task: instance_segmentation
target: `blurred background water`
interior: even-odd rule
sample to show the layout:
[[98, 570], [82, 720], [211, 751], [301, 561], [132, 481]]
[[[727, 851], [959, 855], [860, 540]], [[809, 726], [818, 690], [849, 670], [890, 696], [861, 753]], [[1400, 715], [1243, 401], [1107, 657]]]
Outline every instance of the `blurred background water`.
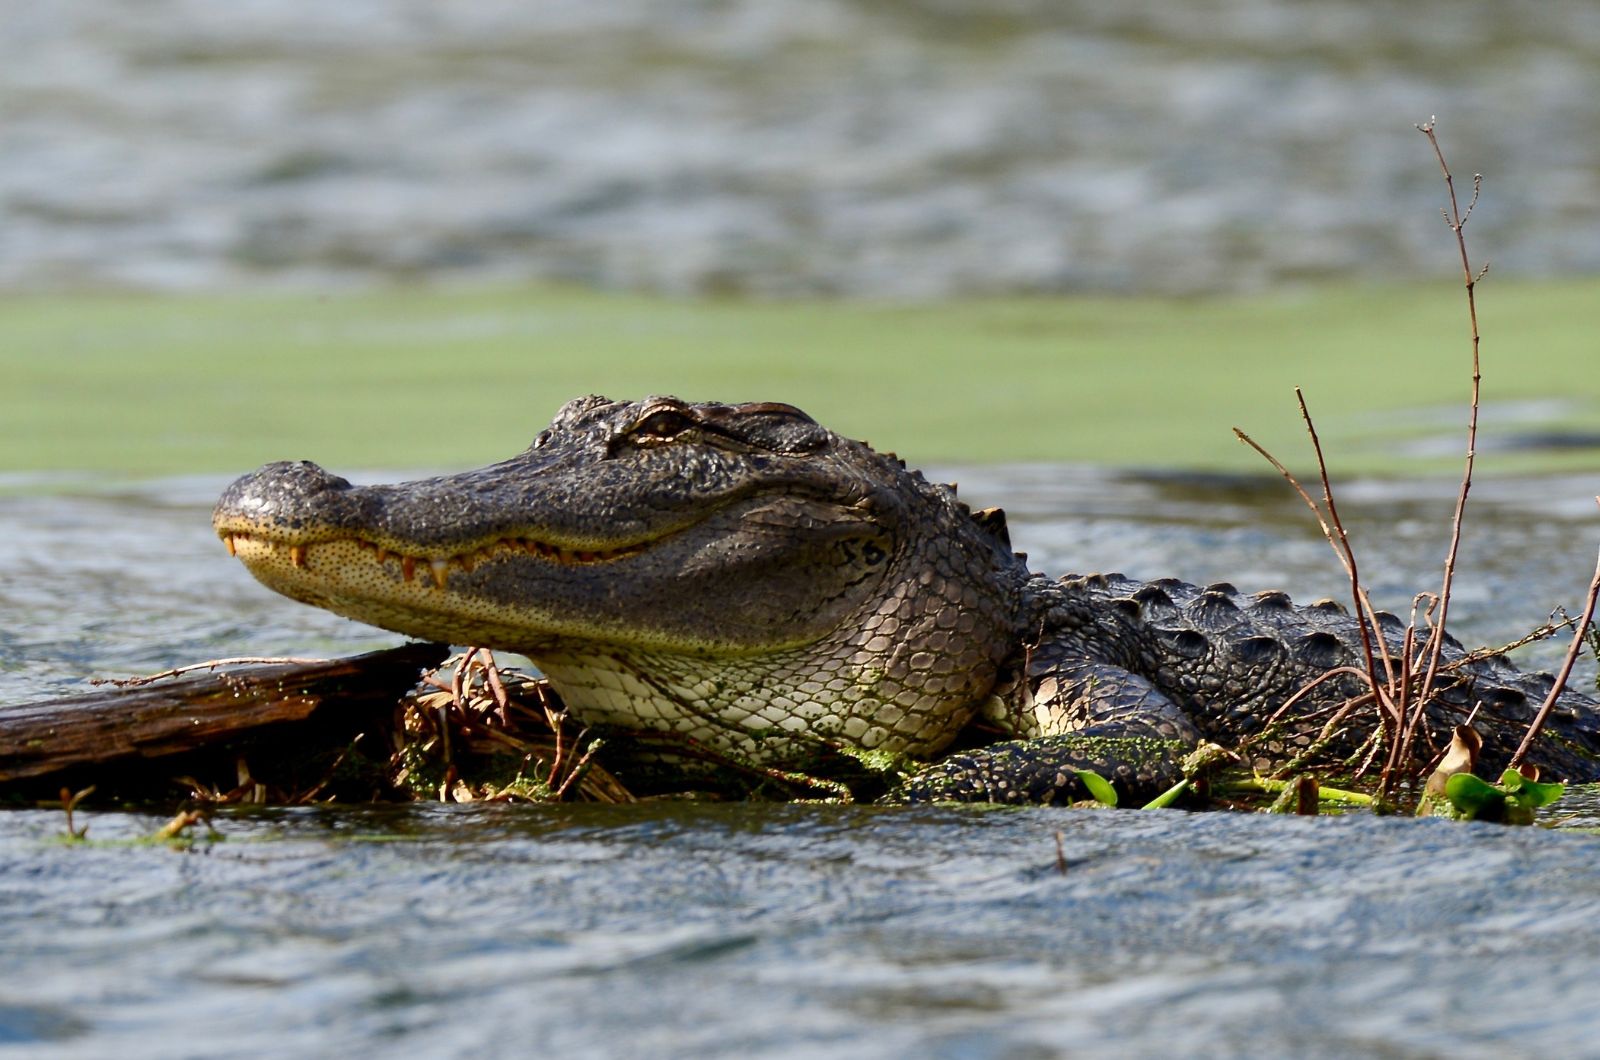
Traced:
[[1443, 275], [1455, 265], [1437, 222], [1441, 174], [1413, 124], [1439, 114], [1464, 186], [1477, 168], [1493, 190], [1473, 227], [1499, 273], [1542, 275], [1600, 270], [1600, 7], [1566, 0], [1210, 0], [1177, 5], [1138, 0], [606, 0], [350, 0], [332, 5], [311, 0], [82, 0], [5, 6], [0, 59], [0, 288], [201, 287], [249, 282], [321, 286], [399, 279], [536, 278], [670, 292], [938, 297], [960, 292], [1234, 291], [1308, 279]]

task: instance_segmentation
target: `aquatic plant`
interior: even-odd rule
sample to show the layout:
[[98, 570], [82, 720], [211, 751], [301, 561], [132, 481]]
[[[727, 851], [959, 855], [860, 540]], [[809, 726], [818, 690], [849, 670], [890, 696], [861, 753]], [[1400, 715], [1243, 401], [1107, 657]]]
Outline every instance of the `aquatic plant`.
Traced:
[[[1238, 438], [1268, 460], [1308, 505], [1346, 573], [1364, 655], [1363, 677], [1370, 691], [1343, 704], [1326, 723], [1324, 735], [1364, 710], [1376, 717], [1355, 766], [1354, 777], [1366, 776], [1381, 757], [1376, 791], [1380, 799], [1393, 800], [1450, 755], [1449, 749], [1425, 757], [1417, 750], [1426, 708], [1439, 697], [1441, 677], [1462, 664], [1442, 663], [1446, 625], [1457, 567], [1462, 528], [1475, 465], [1482, 379], [1476, 289], [1489, 267], [1473, 268], [1464, 231], [1482, 193], [1482, 174], [1474, 174], [1472, 197], [1462, 209], [1453, 176], [1436, 134], [1436, 118], [1415, 126], [1427, 139], [1446, 181], [1448, 205], [1440, 211], [1454, 238], [1461, 262], [1470, 332], [1470, 403], [1465, 432], [1465, 464], [1450, 524], [1440, 590], [1416, 594], [1398, 652], [1391, 646], [1361, 576], [1356, 553], [1340, 517], [1321, 440], [1301, 389], [1295, 388], [1301, 418], [1310, 439], [1321, 486], [1320, 504], [1281, 461], [1239, 428], [1233, 429]], [[1518, 769], [1538, 736], [1567, 681], [1593, 621], [1600, 584], [1599, 561], [1580, 618], [1549, 623], [1518, 642], [1486, 653], [1496, 655], [1569, 626], [1574, 635], [1550, 691], [1528, 726], [1498, 787], [1470, 776], [1470, 764], [1421, 801], [1420, 813], [1447, 805], [1455, 816], [1531, 821], [1532, 809], [1558, 799], [1560, 785], [1544, 785]], [[1299, 766], [1299, 759], [1279, 772], [1285, 775]]]

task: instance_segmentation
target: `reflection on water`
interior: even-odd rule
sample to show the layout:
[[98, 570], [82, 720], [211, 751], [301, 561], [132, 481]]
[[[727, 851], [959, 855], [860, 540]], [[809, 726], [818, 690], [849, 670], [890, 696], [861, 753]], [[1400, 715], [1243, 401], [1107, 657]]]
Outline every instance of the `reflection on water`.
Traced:
[[[1304, 820], [1208, 814], [664, 804], [627, 807], [351, 807], [221, 815], [219, 841], [185, 852], [128, 843], [162, 823], [139, 813], [89, 813], [90, 845], [63, 845], [58, 811], [0, 812], [0, 1043], [37, 1056], [481, 1055], [816, 1056], [1240, 1055], [1269, 1056], [1588, 1054], [1600, 1036], [1600, 840], [1589, 834], [1387, 819]], [[0, 702], [70, 690], [83, 675], [145, 671], [216, 655], [353, 651], [394, 639], [268, 594], [228, 558], [206, 523], [220, 479], [109, 488], [79, 483], [69, 495], [0, 494], [0, 539], [11, 545], [0, 582]], [[1043, 569], [1111, 569], [1287, 588], [1304, 597], [1340, 592], [1336, 567], [1293, 502], [1264, 481], [1111, 474], [1074, 468], [963, 468], [963, 496], [1008, 507], [1016, 540]], [[1466, 542], [1456, 628], [1472, 641], [1509, 639], [1582, 590], [1600, 534], [1587, 508], [1592, 483], [1548, 478], [1480, 485]], [[1452, 495], [1448, 483], [1351, 483], [1343, 506], [1383, 598], [1433, 584]], [[1562, 804], [1586, 827], [1600, 826], [1600, 800], [1591, 792]], [[1058, 830], [1068, 871], [1055, 867]]]
[[1183, 4], [1050, 0], [958, 5], [939, 0], [539, 0], [345, 0], [79, 2], [8, 5], [0, 45], [0, 286], [124, 283], [187, 286], [269, 276], [301, 284], [442, 276], [540, 277], [673, 291], [838, 292], [879, 297], [1001, 290], [1223, 290], [1310, 277], [1438, 274], [1452, 268], [1436, 215], [1443, 187], [1415, 123], [1437, 113], [1460, 171], [1486, 173], [1490, 195], [1473, 228], [1500, 273], [1600, 270], [1600, 16], [1584, 2], [1481, 0], [1204, 0]]

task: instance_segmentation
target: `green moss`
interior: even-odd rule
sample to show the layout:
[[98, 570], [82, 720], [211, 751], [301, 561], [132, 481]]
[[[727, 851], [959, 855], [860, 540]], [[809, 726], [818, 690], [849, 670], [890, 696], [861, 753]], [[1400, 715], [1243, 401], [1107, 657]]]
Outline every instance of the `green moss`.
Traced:
[[903, 754], [880, 749], [869, 749], [844, 745], [837, 747], [838, 753], [851, 759], [867, 772], [887, 777], [908, 775], [921, 765]]
[[[791, 401], [843, 432], [895, 450], [915, 463], [1038, 460], [1262, 470], [1264, 465], [1230, 434], [1236, 424], [1298, 467], [1305, 449], [1291, 388], [1304, 387], [1338, 471], [1455, 469], [1458, 459], [1401, 460], [1395, 448], [1426, 430], [1427, 409], [1459, 410], [1467, 399], [1465, 314], [1457, 284], [1413, 287], [1336, 288], [1217, 300], [1073, 298], [951, 301], [931, 304], [691, 301], [538, 288], [385, 291], [335, 296], [9, 296], [0, 300], [0, 470], [59, 469], [145, 474], [242, 470], [273, 459], [310, 457], [338, 469], [408, 469], [479, 464], [517, 451], [564, 400], [588, 392]], [[1486, 392], [1494, 402], [1557, 396], [1572, 427], [1592, 419], [1593, 409], [1572, 402], [1596, 357], [1590, 307], [1600, 301], [1600, 280], [1486, 284], [1481, 292]], [[1600, 465], [1595, 449], [1531, 456], [1502, 455], [1485, 445], [1480, 472]]]
[[555, 793], [546, 781], [530, 777], [521, 771], [497, 779], [493, 776], [482, 777], [483, 785], [494, 790], [494, 797], [529, 802], [547, 802], [555, 800]]
[[[1140, 769], [1150, 765], [1163, 765], [1184, 751], [1185, 746], [1181, 741], [1160, 739], [1151, 737], [1119, 737], [1077, 734], [1066, 734], [1047, 738], [1051, 749], [1080, 756], [1089, 761], [1124, 764]], [[1026, 745], [1013, 745], [1022, 753]]]
[[441, 785], [445, 782], [446, 770], [419, 742], [408, 741], [399, 748], [397, 754], [401, 770], [397, 773], [398, 785], [419, 799], [434, 800], [438, 798]]

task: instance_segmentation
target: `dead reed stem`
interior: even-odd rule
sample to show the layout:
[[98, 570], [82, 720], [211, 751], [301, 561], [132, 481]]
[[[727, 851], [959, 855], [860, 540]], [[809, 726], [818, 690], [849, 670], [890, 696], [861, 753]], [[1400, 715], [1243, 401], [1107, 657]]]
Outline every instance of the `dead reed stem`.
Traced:
[[[1334, 550], [1350, 580], [1353, 603], [1363, 647], [1365, 672], [1342, 668], [1346, 672], [1359, 673], [1368, 684], [1373, 698], [1379, 705], [1380, 724], [1390, 736], [1398, 718], [1390, 695], [1386, 691], [1387, 682], [1379, 680], [1371, 633], [1377, 624], [1369, 600], [1359, 581], [1359, 571], [1353, 548], [1338, 513], [1319, 437], [1300, 388], [1295, 387], [1297, 401], [1316, 456], [1326, 509], [1317, 503], [1290, 470], [1241, 429], [1234, 428], [1235, 435], [1268, 461], [1291, 486], [1311, 510], [1325, 538]], [[1311, 690], [1329, 675], [1323, 675], [1290, 698], [1274, 717]], [[1393, 669], [1380, 631], [1379, 641], [1383, 648], [1383, 659], [1386, 676], [1392, 681]]]
[[[1426, 732], [1427, 710], [1441, 675], [1467, 662], [1443, 663], [1450, 601], [1459, 557], [1465, 510], [1472, 486], [1481, 398], [1481, 337], [1476, 308], [1476, 287], [1489, 267], [1473, 270], [1464, 231], [1482, 191], [1482, 174], [1474, 174], [1472, 199], [1462, 209], [1450, 169], [1436, 135], [1436, 118], [1415, 127], [1427, 137], [1447, 186], [1448, 206], [1440, 211], [1456, 242], [1466, 294], [1470, 335], [1471, 381], [1464, 467], [1452, 515], [1440, 589], [1419, 616], [1416, 603], [1396, 659], [1369, 598], [1361, 584], [1358, 563], [1338, 511], [1320, 439], [1300, 388], [1295, 391], [1304, 423], [1312, 443], [1323, 491], [1320, 505], [1284, 465], [1237, 427], [1235, 435], [1266, 459], [1287, 480], [1311, 510], [1347, 573], [1365, 662], [1364, 678], [1371, 691], [1346, 702], [1339, 715], [1362, 703], [1373, 702], [1378, 706], [1379, 727], [1368, 742], [1370, 750], [1357, 775], [1365, 772], [1383, 750], [1378, 786], [1380, 795], [1388, 796], [1401, 776], [1410, 772], [1418, 734]], [[1554, 687], [1532, 722], [1512, 762], [1519, 765], [1537, 737], [1566, 682], [1593, 617], [1600, 586], [1599, 565], [1575, 637]], [[1312, 682], [1285, 703], [1275, 718], [1332, 674]]]
[[[1371, 611], [1370, 602], [1360, 582], [1357, 560], [1338, 512], [1320, 439], [1300, 388], [1296, 386], [1295, 391], [1302, 418], [1312, 443], [1323, 491], [1323, 499], [1331, 523], [1337, 535], [1336, 550], [1342, 553], [1350, 584], [1352, 603], [1362, 643], [1365, 664], [1370, 683], [1378, 699], [1385, 728], [1391, 728], [1400, 721], [1390, 695], [1386, 694], [1385, 683], [1379, 681], [1372, 641], [1377, 622]], [[1384, 650], [1385, 670], [1392, 672], [1388, 664], [1387, 648], [1378, 629], [1379, 640]]]
[[[1593, 620], [1597, 599], [1600, 595], [1600, 560], [1597, 560], [1596, 570], [1588, 589], [1584, 609], [1575, 629], [1573, 639], [1547, 696], [1531, 723], [1522, 741], [1510, 760], [1510, 768], [1519, 768], [1544, 725], [1559, 696], [1565, 687], [1577, 658], [1583, 649], [1585, 634]], [[1596, 502], [1600, 505], [1600, 496], [1596, 496]]]
[[[1427, 666], [1418, 694], [1418, 717], [1434, 686], [1442, 656], [1451, 594], [1458, 556], [1464, 512], [1471, 487], [1475, 461], [1481, 385], [1480, 336], [1475, 300], [1475, 287], [1488, 267], [1474, 275], [1463, 230], [1481, 193], [1482, 175], [1475, 173], [1473, 195], [1464, 213], [1460, 208], [1452, 174], [1435, 133], [1436, 117], [1415, 127], [1425, 135], [1439, 163], [1448, 191], [1449, 211], [1443, 211], [1445, 222], [1455, 236], [1462, 267], [1469, 314], [1471, 345], [1471, 398], [1466, 441], [1465, 466], [1453, 516], [1438, 605], [1438, 614], [1425, 647]], [[1414, 738], [1416, 725], [1407, 724], [1398, 744], [1392, 747], [1379, 784], [1386, 794], [1391, 787], [1394, 769], [1403, 762]]]

